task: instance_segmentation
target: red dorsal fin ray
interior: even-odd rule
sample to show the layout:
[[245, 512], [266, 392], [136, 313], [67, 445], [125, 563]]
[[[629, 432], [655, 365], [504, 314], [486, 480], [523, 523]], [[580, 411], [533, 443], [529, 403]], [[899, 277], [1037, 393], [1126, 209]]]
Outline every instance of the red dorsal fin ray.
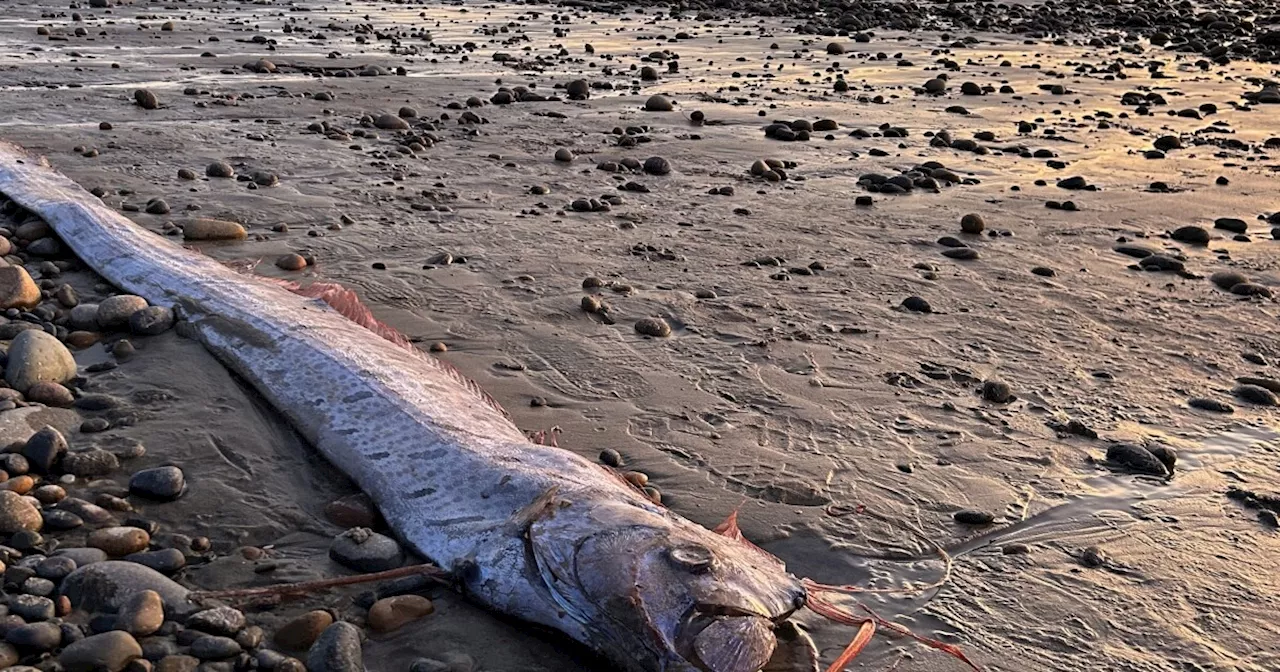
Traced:
[[732, 511], [724, 521], [715, 527], [712, 531], [740, 543], [779, 565], [784, 565], [782, 561], [772, 554], [757, 546], [745, 537], [738, 526], [738, 516], [742, 503]]
[[304, 287], [295, 281], [253, 274], [252, 269], [259, 260], [233, 260], [223, 262], [227, 267], [265, 282], [277, 285], [296, 294], [321, 301], [348, 319], [389, 341], [414, 353], [437, 366], [506, 417], [511, 418], [497, 401], [477, 384], [448, 363], [423, 353], [415, 347], [409, 338], [391, 326], [379, 321], [353, 290], [336, 283], [324, 281], [314, 282]]

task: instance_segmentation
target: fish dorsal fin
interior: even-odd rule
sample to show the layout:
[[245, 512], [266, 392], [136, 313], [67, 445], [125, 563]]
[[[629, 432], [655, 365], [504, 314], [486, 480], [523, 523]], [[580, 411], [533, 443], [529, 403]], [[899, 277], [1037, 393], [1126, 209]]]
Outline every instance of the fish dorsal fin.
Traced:
[[490, 395], [477, 384], [448, 363], [424, 353], [414, 346], [411, 340], [393, 327], [378, 320], [353, 290], [337, 283], [322, 281], [313, 282], [305, 287], [294, 281], [255, 274], [252, 270], [260, 260], [242, 260], [221, 261], [228, 268], [264, 282], [277, 285], [295, 294], [321, 301], [348, 319], [387, 340], [435, 364], [488, 404], [510, 419], [508, 412]]
[[716, 526], [712, 531], [718, 534], [740, 543], [748, 548], [780, 566], [785, 565], [782, 561], [772, 554], [756, 545], [745, 537], [738, 526], [738, 515], [741, 505], [734, 509], [723, 522]]

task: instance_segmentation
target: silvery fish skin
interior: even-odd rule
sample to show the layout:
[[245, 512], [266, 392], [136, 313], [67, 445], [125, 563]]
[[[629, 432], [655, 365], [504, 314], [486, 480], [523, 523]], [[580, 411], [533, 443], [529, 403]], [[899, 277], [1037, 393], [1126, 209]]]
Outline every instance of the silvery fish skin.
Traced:
[[0, 143], [0, 192], [44, 219], [84, 262], [114, 284], [157, 305], [176, 307], [210, 351], [260, 392], [314, 447], [368, 492], [401, 540], [459, 578], [466, 595], [494, 610], [559, 630], [635, 672], [756, 672], [768, 663], [777, 643], [773, 629], [805, 603], [805, 589], [776, 559], [739, 541], [712, 532], [654, 504], [608, 470], [566, 450], [534, 444], [473, 386], [429, 357], [376, 336], [324, 304], [240, 274], [207, 257], [185, 250], [130, 222], [64, 176], [15, 146]]

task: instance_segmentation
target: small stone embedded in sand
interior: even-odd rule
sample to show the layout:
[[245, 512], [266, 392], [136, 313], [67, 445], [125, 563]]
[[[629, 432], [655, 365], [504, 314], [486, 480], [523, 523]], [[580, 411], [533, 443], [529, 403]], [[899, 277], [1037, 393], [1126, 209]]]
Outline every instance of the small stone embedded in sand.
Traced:
[[575, 158], [574, 153], [567, 148], [561, 148], [556, 150], [554, 156], [554, 160], [558, 162], [567, 163], [572, 162]]
[[621, 468], [624, 464], [623, 458], [617, 450], [610, 448], [606, 448], [601, 453], [599, 457], [601, 463], [612, 468]]
[[228, 637], [233, 636], [246, 627], [247, 623], [245, 614], [238, 609], [226, 606], [219, 606], [196, 612], [188, 617], [187, 628], [193, 628], [204, 632]]
[[913, 312], [928, 313], [933, 313], [932, 307], [924, 298], [917, 296], [911, 296], [902, 301], [901, 306], [906, 309]]
[[594, 314], [607, 311], [605, 305], [598, 297], [592, 296], [584, 296], [581, 300], [580, 304], [583, 311], [589, 313]]
[[1169, 236], [1177, 241], [1191, 244], [1204, 245], [1209, 243], [1211, 239], [1210, 233], [1203, 227], [1196, 225], [1187, 225], [1174, 230]]
[[295, 253], [290, 253], [277, 258], [275, 265], [283, 270], [292, 271], [297, 271], [307, 267], [308, 263], [303, 256]]
[[659, 74], [657, 70], [650, 66], [645, 66], [641, 68], [641, 81], [657, 81], [659, 78]]
[[569, 82], [566, 86], [566, 92], [570, 100], [584, 100], [589, 98], [590, 94], [590, 87], [588, 83], [585, 79], [577, 79]]
[[129, 489], [130, 493], [158, 501], [169, 501], [177, 498], [182, 495], [186, 488], [184, 472], [178, 467], [170, 465], [144, 469], [134, 473], [129, 479]]
[[1232, 392], [1238, 398], [1253, 404], [1264, 406], [1280, 406], [1280, 399], [1275, 392], [1263, 386], [1249, 383], [1245, 383], [1236, 386]]
[[390, 114], [381, 114], [374, 119], [374, 126], [383, 130], [406, 130], [410, 128], [408, 123], [398, 116]]
[[11, 387], [21, 392], [25, 392], [33, 385], [41, 381], [65, 383], [75, 377], [77, 370], [75, 360], [65, 346], [55, 337], [39, 329], [27, 329], [16, 335], [9, 346], [7, 361], [5, 365], [5, 379]]
[[666, 158], [654, 156], [649, 158], [644, 161], [643, 168], [644, 172], [652, 175], [656, 175], [660, 176], [669, 174], [672, 169], [670, 162]]
[[1234, 407], [1229, 404], [1218, 400], [1202, 397], [1193, 397], [1188, 400], [1188, 407], [1211, 412], [1229, 414], [1234, 413]]
[[1211, 283], [1224, 290], [1229, 291], [1236, 285], [1249, 282], [1248, 277], [1238, 271], [1232, 270], [1221, 270], [1215, 272], [1210, 275], [1209, 279]]
[[973, 526], [986, 526], [991, 524], [995, 521], [995, 516], [988, 512], [967, 509], [953, 513], [953, 519], [958, 523]]
[[277, 630], [273, 638], [274, 642], [287, 650], [304, 650], [309, 648], [329, 626], [334, 623], [333, 615], [328, 611], [314, 610], [297, 617], [287, 623]]
[[146, 110], [153, 110], [159, 108], [159, 102], [157, 97], [152, 91], [145, 89], [139, 89], [134, 91], [133, 96], [136, 104]]
[[945, 92], [947, 85], [945, 80], [940, 78], [934, 78], [925, 82], [924, 87], [925, 91], [932, 94], [937, 94]]
[[674, 110], [672, 101], [660, 94], [655, 94], [647, 99], [644, 108], [646, 111], [669, 112]]
[[189, 169], [183, 168], [178, 171], [177, 175], [179, 179], [187, 181], [194, 180], [198, 177], [195, 172]]
[[389, 597], [378, 600], [370, 607], [367, 618], [367, 623], [372, 630], [379, 633], [391, 632], [398, 629], [411, 622], [434, 612], [434, 607], [431, 601], [424, 597], [410, 594]]
[[222, 161], [216, 161], [206, 165], [205, 173], [207, 177], [216, 178], [231, 178], [235, 176], [235, 170], [230, 164]]
[[1007, 403], [1015, 399], [1011, 388], [1006, 382], [995, 379], [989, 379], [983, 382], [981, 391], [982, 397], [986, 400], [995, 403]]
[[242, 224], [232, 221], [202, 218], [196, 218], [181, 222], [184, 240], [210, 241], [229, 240], [244, 240], [247, 236], [247, 232]]
[[15, 308], [28, 311], [38, 305], [41, 299], [41, 290], [22, 266], [5, 266], [0, 268], [0, 310]]
[[980, 234], [985, 228], [985, 222], [981, 215], [974, 213], [970, 213], [963, 216], [960, 221], [960, 225], [962, 232], [969, 234]]
[[150, 542], [150, 535], [144, 530], [134, 527], [117, 526], [98, 529], [91, 532], [88, 537], [86, 543], [90, 547], [100, 549], [112, 557], [122, 557], [137, 552], [145, 550]]
[[1162, 477], [1169, 476], [1169, 470], [1162, 461], [1144, 446], [1130, 443], [1115, 443], [1108, 447], [1106, 457], [1107, 461], [1117, 466], [1136, 473]]
[[398, 567], [404, 562], [403, 553], [398, 543], [392, 539], [366, 528], [352, 528], [337, 536], [332, 543], [329, 550], [329, 557], [338, 563], [354, 571], [370, 573], [384, 571]]
[[656, 317], [648, 317], [642, 318], [635, 323], [635, 331], [640, 334], [646, 336], [660, 338], [671, 336], [672, 331], [671, 327], [664, 319]]
[[251, 180], [255, 185], [265, 187], [271, 187], [279, 185], [279, 178], [274, 172], [258, 170], [260, 171], [254, 171], [251, 175]]
[[1107, 564], [1108, 559], [1105, 553], [1097, 547], [1089, 547], [1082, 551], [1079, 559], [1082, 565], [1089, 568], [1096, 568], [1101, 567]]

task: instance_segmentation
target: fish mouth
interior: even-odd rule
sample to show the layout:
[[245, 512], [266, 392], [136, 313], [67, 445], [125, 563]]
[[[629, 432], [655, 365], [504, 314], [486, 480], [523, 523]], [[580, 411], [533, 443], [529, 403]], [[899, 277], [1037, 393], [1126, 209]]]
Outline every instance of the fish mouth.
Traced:
[[683, 632], [692, 637], [686, 648], [686, 660], [699, 672], [758, 672], [770, 661], [779, 642], [774, 630], [786, 622], [803, 604], [803, 598], [798, 598], [792, 607], [776, 615], [770, 616], [747, 609], [730, 605], [708, 604], [697, 605], [685, 622]]

